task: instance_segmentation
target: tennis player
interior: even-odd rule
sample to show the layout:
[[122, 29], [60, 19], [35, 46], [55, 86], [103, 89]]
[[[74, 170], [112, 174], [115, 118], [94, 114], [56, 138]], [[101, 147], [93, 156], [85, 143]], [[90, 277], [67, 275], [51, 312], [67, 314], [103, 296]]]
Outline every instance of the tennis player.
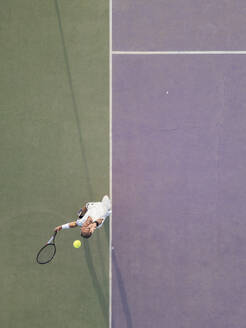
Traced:
[[101, 202], [91, 202], [87, 203], [84, 207], [82, 207], [78, 213], [78, 220], [67, 223], [57, 227], [53, 230], [58, 231], [76, 227], [79, 226], [81, 231], [81, 236], [84, 238], [90, 238], [95, 231], [97, 229], [101, 228], [105, 220], [111, 213], [111, 202], [108, 196], [105, 195]]

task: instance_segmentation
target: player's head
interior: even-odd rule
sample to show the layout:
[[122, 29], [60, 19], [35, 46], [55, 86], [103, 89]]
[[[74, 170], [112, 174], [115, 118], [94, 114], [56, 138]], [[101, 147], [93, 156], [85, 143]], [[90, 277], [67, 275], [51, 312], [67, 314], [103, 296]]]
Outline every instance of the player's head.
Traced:
[[95, 229], [92, 229], [92, 227], [93, 221], [91, 217], [88, 217], [87, 220], [86, 220], [81, 228], [81, 235], [82, 237], [87, 239], [91, 237]]
[[87, 239], [91, 237], [92, 236], [92, 232], [89, 232], [91, 231], [87, 228], [86, 230], [81, 228], [81, 235], [82, 237]]

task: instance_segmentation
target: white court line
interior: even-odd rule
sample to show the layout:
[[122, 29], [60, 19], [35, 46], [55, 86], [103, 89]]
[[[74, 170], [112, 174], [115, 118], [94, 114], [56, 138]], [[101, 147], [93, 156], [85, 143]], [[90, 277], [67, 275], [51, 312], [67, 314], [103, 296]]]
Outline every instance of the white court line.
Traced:
[[[109, 166], [110, 174], [109, 172], [110, 179], [109, 183], [110, 193], [111, 204], [113, 204], [112, 193], [112, 0], [109, 0], [109, 141], [110, 155], [109, 162], [110, 160]], [[109, 222], [109, 328], [113, 327], [112, 326], [112, 214], [111, 214]]]
[[240, 55], [244, 55], [246, 54], [246, 50], [241, 50], [243, 51], [112, 51], [112, 54], [115, 55], [192, 55], [204, 55], [202, 54], [207, 55], [205, 54], [212, 55], [230, 55], [235, 54]]

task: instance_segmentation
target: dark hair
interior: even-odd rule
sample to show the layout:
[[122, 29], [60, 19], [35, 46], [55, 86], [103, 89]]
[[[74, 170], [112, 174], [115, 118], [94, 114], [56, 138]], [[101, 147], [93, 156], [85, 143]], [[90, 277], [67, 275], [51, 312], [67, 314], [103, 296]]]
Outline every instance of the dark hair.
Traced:
[[85, 231], [81, 231], [81, 235], [82, 237], [87, 239], [91, 237], [92, 233], [88, 231], [89, 232]]

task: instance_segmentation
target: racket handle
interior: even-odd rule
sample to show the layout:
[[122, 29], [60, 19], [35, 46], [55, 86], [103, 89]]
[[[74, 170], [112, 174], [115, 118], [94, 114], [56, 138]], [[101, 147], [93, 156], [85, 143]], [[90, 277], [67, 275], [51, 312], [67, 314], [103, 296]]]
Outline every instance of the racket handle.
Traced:
[[48, 244], [50, 244], [54, 239], [57, 233], [57, 231], [55, 231], [53, 235], [49, 240], [47, 243]]
[[54, 237], [52, 236], [47, 243], [48, 244], [49, 244], [53, 241]]

